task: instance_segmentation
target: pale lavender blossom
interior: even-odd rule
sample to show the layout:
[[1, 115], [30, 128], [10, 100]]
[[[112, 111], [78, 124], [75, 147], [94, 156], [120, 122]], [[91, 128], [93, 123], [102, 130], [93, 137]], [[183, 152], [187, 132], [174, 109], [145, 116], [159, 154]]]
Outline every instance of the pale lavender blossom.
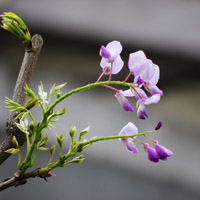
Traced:
[[113, 41], [109, 43], [108, 43], [106, 47], [102, 45], [99, 53], [102, 58], [100, 65], [105, 73], [105, 74], [109, 75], [110, 73], [113, 74], [117, 74], [122, 68], [124, 64], [120, 56], [120, 54], [122, 50], [122, 46], [120, 42], [118, 41]]
[[146, 83], [148, 84], [149, 82], [152, 78], [155, 72], [155, 68], [154, 65], [151, 60], [147, 59], [145, 59], [145, 60], [141, 62], [141, 63], [137, 65], [134, 71], [134, 77], [135, 75], [134, 82], [137, 83], [139, 84], [137, 85], [142, 85], [138, 83], [141, 82], [145, 84]]
[[[137, 147], [135, 145], [133, 141], [133, 138], [120, 138], [119, 141], [120, 141], [125, 145], [127, 152], [133, 153], [137, 154], [139, 151]], [[119, 133], [119, 136], [130, 135], [138, 134], [138, 130], [136, 126], [132, 123], [130, 122], [125, 126], [123, 127]]]
[[128, 66], [129, 70], [134, 74], [134, 72], [137, 66], [139, 65], [147, 59], [146, 56], [143, 51], [139, 50], [139, 51], [132, 53], [129, 55]]
[[127, 98], [124, 96], [122, 91], [120, 89], [118, 92], [117, 91], [115, 96], [118, 101], [123, 109], [126, 111], [130, 112], [134, 112], [134, 110]]
[[136, 88], [130, 88], [129, 90], [123, 91], [123, 95], [126, 97], [131, 97], [135, 96], [136, 100], [137, 100], [136, 105], [137, 109], [137, 113], [138, 117], [142, 119], [146, 119], [148, 116], [146, 112], [146, 108], [145, 107], [146, 105], [157, 104], [159, 102], [160, 98], [160, 94], [155, 94], [150, 97], [148, 97], [144, 91], [140, 88], [138, 87], [134, 87]]
[[157, 143], [159, 142], [155, 140], [154, 142], [155, 150], [159, 159], [163, 160], [167, 160], [167, 158], [172, 156], [173, 154], [173, 152], [165, 147]]
[[150, 92], [151, 95], [158, 94], [163, 95], [163, 92], [155, 85], [157, 84], [160, 77], [160, 72], [159, 67], [155, 64], [149, 59], [146, 58], [146, 56], [142, 50], [132, 53], [129, 56], [128, 67], [131, 73], [132, 72], [134, 76], [134, 82], [138, 84], [140, 87], [144, 85], [145, 89]]
[[153, 67], [154, 65], [154, 73], [152, 77], [149, 81], [144, 83], [144, 87], [149, 91], [151, 95], [158, 94], [162, 95], [161, 96], [163, 95], [163, 91], [159, 89], [156, 85], [157, 84], [160, 77], [160, 71], [158, 66], [154, 64]]
[[159, 159], [157, 154], [155, 150], [154, 148], [153, 150], [152, 146], [151, 148], [147, 142], [144, 146], [144, 148], [147, 153], [148, 159], [153, 162], [157, 162], [155, 163], [159, 162]]

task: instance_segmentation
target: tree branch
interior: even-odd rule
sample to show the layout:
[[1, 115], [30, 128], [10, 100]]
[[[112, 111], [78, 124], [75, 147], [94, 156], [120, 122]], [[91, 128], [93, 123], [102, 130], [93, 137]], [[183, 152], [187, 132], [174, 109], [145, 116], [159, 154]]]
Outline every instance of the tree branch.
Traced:
[[[24, 105], [26, 96], [24, 92], [24, 88], [26, 84], [28, 85], [30, 81], [37, 61], [43, 44], [43, 40], [41, 36], [37, 34], [32, 37], [31, 42], [31, 47], [25, 49], [25, 53], [24, 57], [18, 77], [15, 87], [13, 95], [13, 100], [21, 105]], [[4, 152], [7, 150], [13, 147], [12, 139], [14, 135], [15, 136], [20, 146], [24, 144], [26, 140], [25, 134], [18, 129], [15, 124], [16, 120], [15, 121], [16, 113], [11, 112], [7, 122], [6, 137], [4, 140], [0, 145], [0, 164], [4, 162], [11, 154]]]
[[0, 180], [0, 191], [1, 191], [13, 186], [16, 187], [20, 185], [22, 185], [26, 183], [28, 178], [32, 178], [37, 177], [44, 178], [46, 181], [46, 176], [42, 174], [41, 173], [39, 168], [37, 169], [35, 169], [35, 170], [20, 176], [16, 173], [12, 178], [6, 178], [2, 183]]

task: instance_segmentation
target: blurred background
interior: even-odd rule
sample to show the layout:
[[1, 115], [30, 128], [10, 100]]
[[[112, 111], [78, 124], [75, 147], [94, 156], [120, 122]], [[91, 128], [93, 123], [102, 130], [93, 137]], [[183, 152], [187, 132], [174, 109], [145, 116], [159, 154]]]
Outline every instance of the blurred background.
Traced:
[[[114, 97], [114, 93], [104, 88], [99, 88], [77, 94], [63, 102], [59, 108], [66, 106], [67, 114], [60, 119], [56, 127], [50, 133], [50, 143], [54, 142], [54, 133], [65, 133], [66, 141], [66, 150], [69, 143], [68, 130], [74, 124], [79, 131], [91, 125], [90, 133], [86, 137], [109, 135], [116, 135], [124, 125], [131, 121], [135, 123], [140, 132], [153, 129], [159, 120], [164, 124], [160, 131], [151, 135], [163, 145], [172, 150], [174, 154], [168, 161], [155, 164], [148, 161], [146, 155], [141, 146], [137, 145], [140, 151], [138, 155], [127, 154], [124, 147], [119, 141], [112, 141], [100, 143], [88, 148], [84, 153], [86, 160], [81, 164], [75, 164], [52, 171], [57, 175], [46, 183], [41, 178], [30, 179], [26, 185], [15, 188], [11, 188], [1, 192], [0, 199], [7, 200], [14, 197], [18, 199], [56, 199], [84, 200], [93, 199], [97, 200], [104, 199], [114, 200], [129, 199], [154, 199], [196, 200], [200, 198], [200, 149], [199, 144], [200, 136], [199, 132], [200, 126], [199, 114], [200, 108], [200, 82], [199, 78], [200, 72], [200, 0], [170, 0], [166, 1], [150, 0], [61, 0], [54, 1], [50, 0], [0, 0], [0, 13], [11, 11], [20, 16], [28, 26], [32, 34], [39, 33], [43, 36], [44, 44], [30, 86], [36, 92], [41, 80], [47, 92], [53, 84], [69, 83], [62, 91], [65, 92], [88, 83], [96, 81], [101, 72], [99, 51], [100, 45], [104, 45], [113, 40], [119, 40], [123, 46], [122, 58], [125, 62], [125, 66], [121, 73], [112, 78], [122, 81], [128, 72], [127, 65], [129, 53], [142, 49], [151, 60], [160, 66], [161, 76], [159, 87], [164, 91], [164, 95], [158, 105], [147, 106], [147, 111], [149, 118], [144, 121], [137, 118], [136, 113], [127, 113], [123, 111]], [[5, 96], [11, 98], [24, 53], [24, 48], [20, 41], [8, 32], [0, 29], [0, 102], [0, 121], [1, 127], [0, 142], [5, 137], [5, 126], [8, 113], [3, 103]], [[16, 170], [17, 157], [13, 156], [0, 166], [0, 180], [12, 175]], [[48, 152], [43, 152], [35, 166], [44, 166], [49, 157]], [[36, 110], [34, 114], [40, 116]]]

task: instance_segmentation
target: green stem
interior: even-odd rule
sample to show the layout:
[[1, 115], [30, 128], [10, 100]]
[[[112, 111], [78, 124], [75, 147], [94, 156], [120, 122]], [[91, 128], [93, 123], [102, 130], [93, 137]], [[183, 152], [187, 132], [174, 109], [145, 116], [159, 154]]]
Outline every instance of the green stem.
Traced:
[[[70, 161], [64, 164], [65, 160], [67, 160], [67, 159], [76, 155], [77, 151], [73, 151], [72, 146], [71, 146], [69, 152], [65, 155], [59, 158], [60, 159], [56, 162], [51, 164], [46, 167], [41, 169], [40, 172], [43, 174], [47, 173], [49, 171], [58, 167], [62, 167], [66, 165], [66, 164], [70, 164], [72, 162]], [[129, 135], [119, 136], [111, 136], [95, 138], [83, 143], [85, 147], [86, 146], [92, 144], [96, 142], [107, 140], [115, 139], [126, 138], [130, 138], [138, 136], [144, 135], [148, 133], [150, 133], [153, 131], [145, 131], [147, 132], [143, 132], [138, 134]]]
[[75, 89], [65, 94], [55, 101], [49, 108], [49, 110], [55, 109], [54, 108], [55, 106], [62, 101], [68, 97], [74, 94], [84, 90], [88, 90], [95, 87], [100, 86], [113, 84], [114, 85], [121, 85], [131, 87], [137, 87], [137, 85], [134, 85], [129, 83], [118, 81], [105, 81], [103, 82], [98, 82], [89, 84]]
[[21, 152], [19, 148], [18, 157], [18, 166], [17, 164], [18, 170], [21, 165]]
[[39, 136], [43, 128], [43, 121], [44, 121], [43, 119], [40, 125], [37, 129], [35, 133], [31, 144], [30, 144], [28, 149], [27, 152], [23, 165], [20, 169], [20, 171], [19, 169], [20, 173], [24, 174], [27, 169], [28, 168], [30, 167], [32, 163], [31, 160], [32, 155], [39, 140]]
[[100, 137], [92, 139], [86, 142], [84, 142], [84, 146], [95, 143], [96, 142], [107, 140], [115, 139], [126, 138], [132, 138], [138, 136], [144, 135], [148, 133], [150, 133], [153, 131], [145, 131], [147, 132], [143, 132], [138, 134], [128, 135], [118, 136], [114, 136]]

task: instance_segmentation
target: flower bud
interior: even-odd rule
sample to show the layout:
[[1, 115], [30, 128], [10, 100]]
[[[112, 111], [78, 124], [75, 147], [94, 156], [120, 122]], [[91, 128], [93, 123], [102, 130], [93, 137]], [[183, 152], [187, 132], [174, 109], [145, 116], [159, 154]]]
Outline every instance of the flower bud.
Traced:
[[162, 126], [162, 122], [161, 121], [156, 125], [155, 130], [159, 130]]
[[144, 147], [144, 148], [148, 155], [148, 159], [153, 162], [157, 162], [155, 163], [159, 162], [159, 159], [155, 150], [156, 149], [154, 149], [150, 147], [149, 146], [147, 142]]

